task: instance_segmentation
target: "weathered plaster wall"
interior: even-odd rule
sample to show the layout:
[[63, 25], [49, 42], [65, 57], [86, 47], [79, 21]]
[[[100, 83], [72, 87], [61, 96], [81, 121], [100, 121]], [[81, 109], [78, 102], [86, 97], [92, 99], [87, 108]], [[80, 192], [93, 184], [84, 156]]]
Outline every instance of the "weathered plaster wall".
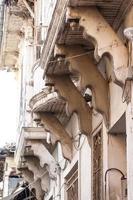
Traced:
[[[78, 117], [76, 113], [74, 113], [71, 117], [66, 127], [67, 132], [70, 133], [70, 134], [73, 138], [74, 141], [76, 139], [78, 134], [80, 133], [79, 130], [79, 124]], [[77, 151], [74, 146], [73, 144], [73, 157]]]
[[93, 110], [92, 119], [92, 129], [93, 131], [97, 128], [96, 127], [100, 126], [99, 125], [103, 120], [103, 116], [99, 113], [97, 111]]
[[91, 149], [90, 147], [87, 139], [86, 136], [83, 136], [83, 140], [82, 138], [81, 143], [82, 147], [79, 153], [79, 166], [80, 166], [79, 170], [79, 174], [80, 186], [79, 188], [81, 188], [80, 194], [80, 198], [78, 199], [83, 200], [91, 200]]
[[[74, 158], [76, 161], [76, 157], [79, 163], [78, 165], [79, 167], [79, 185], [80, 183], [79, 190], [79, 199], [81, 200], [86, 199], [91, 200], [91, 149], [86, 136], [82, 135], [80, 141], [79, 151], [76, 151], [78, 150], [74, 147], [78, 144], [73, 145], [73, 158], [72, 163], [67, 166], [66, 171], [70, 171], [67, 169], [71, 168], [71, 166], [74, 161]], [[73, 114], [66, 128], [70, 133], [72, 135], [75, 137], [78, 133], [79, 135], [79, 130], [78, 119], [76, 114]]]
[[127, 106], [125, 102], [124, 104], [122, 101], [122, 92], [123, 94], [122, 88], [115, 84], [116, 83], [110, 82], [109, 86], [110, 90], [110, 128], [118, 121], [125, 111]]
[[[108, 167], [111, 168], [116, 168], [120, 170], [126, 175], [126, 137], [125, 133], [121, 134], [117, 133], [119, 134], [113, 135], [109, 134], [108, 141], [108, 163], [109, 163]], [[108, 173], [109, 181], [109, 200], [121, 200], [121, 174], [117, 171], [116, 171], [113, 170]]]
[[33, 74], [34, 78], [34, 95], [35, 95], [42, 91], [44, 87], [45, 84], [43, 78], [43, 70], [39, 67], [41, 66], [35, 66], [34, 75]]
[[130, 10], [126, 16], [125, 19], [124, 23], [125, 27], [132, 27], [133, 25], [133, 6], [131, 6]]

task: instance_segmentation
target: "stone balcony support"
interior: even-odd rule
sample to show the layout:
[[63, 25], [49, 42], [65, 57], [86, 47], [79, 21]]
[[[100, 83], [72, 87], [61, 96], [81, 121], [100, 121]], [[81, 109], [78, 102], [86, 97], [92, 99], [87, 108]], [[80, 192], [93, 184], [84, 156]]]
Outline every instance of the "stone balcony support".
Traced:
[[41, 180], [41, 185], [42, 189], [44, 192], [48, 192], [49, 188], [49, 180], [48, 173], [45, 168], [40, 167], [39, 160], [35, 157], [31, 156], [33, 157], [26, 156], [25, 158], [26, 160], [26, 164], [29, 170], [32, 171], [33, 175], [34, 173], [34, 179], [35, 181], [39, 179]]
[[[70, 63], [69, 68], [72, 73], [77, 72], [79, 73], [80, 77], [80, 89], [82, 90], [87, 88], [88, 87], [91, 89], [93, 94], [95, 103], [94, 104], [95, 109], [103, 115], [107, 123], [109, 120], [109, 103], [108, 88], [108, 84], [106, 80], [103, 77], [97, 68], [97, 67], [93, 62], [91, 58], [87, 55], [85, 50], [80, 46], [71, 46], [59, 45], [55, 47], [55, 56], [65, 55], [65, 56]], [[76, 57], [76, 55], [84, 55], [80, 57]]]
[[58, 170], [58, 167], [56, 162], [54, 158], [46, 148], [41, 141], [29, 140], [31, 141], [28, 141], [27, 145], [32, 147], [31, 148], [31, 149], [36, 157], [38, 157], [40, 161], [40, 166], [43, 168], [46, 164], [47, 168], [47, 169], [49, 173], [50, 178], [55, 179], [56, 179], [57, 174]]
[[74, 112], [78, 114], [80, 127], [80, 132], [88, 136], [90, 136], [90, 134], [92, 130], [92, 111], [87, 103], [72, 81], [69, 76], [65, 75], [60, 76], [56, 75], [48, 75], [48, 81], [50, 81], [46, 84], [50, 84], [54, 85], [55, 89], [56, 90], [57, 90], [61, 97], [65, 99], [67, 103], [67, 111], [70, 116], [73, 112]]
[[72, 20], [79, 19], [79, 25], [84, 28], [84, 35], [87, 39], [89, 38], [95, 46], [95, 57], [97, 61], [105, 54], [109, 55], [109, 59], [110, 57], [113, 65], [113, 72], [114, 78], [119, 84], [123, 84], [124, 83], [127, 76], [127, 74], [128, 52], [125, 46], [111, 27], [96, 8], [89, 7], [85, 7], [71, 8], [72, 7], [68, 8], [67, 17], [68, 20]]
[[67, 133], [65, 129], [58, 119], [53, 114], [49, 113], [40, 113], [41, 123], [45, 125], [43, 126], [54, 135], [56, 141], [59, 141], [62, 145], [62, 149], [64, 157], [70, 160], [72, 159], [72, 142], [71, 138], [68, 133]]
[[34, 180], [34, 176], [32, 172], [27, 169], [29, 168], [20, 168], [22, 169], [18, 169], [22, 172], [24, 180], [28, 182], [29, 184], [33, 182]]
[[35, 194], [37, 199], [40, 200], [42, 200], [44, 196], [44, 192], [42, 190], [40, 180], [34, 181], [34, 177], [32, 176], [34, 176], [32, 172], [32, 170], [31, 172], [28, 168], [24, 168], [20, 170], [23, 174], [24, 179], [29, 183], [29, 188], [32, 192], [33, 189], [35, 189], [36, 194]]
[[[48, 132], [50, 132], [50, 139], [49, 144], [51, 141], [52, 145], [55, 145], [58, 141], [62, 144], [62, 148], [63, 154], [66, 159], [71, 160], [72, 156], [72, 142], [71, 138], [63, 125], [68, 121], [70, 116], [67, 116], [66, 112], [65, 111], [66, 102], [61, 98], [60, 99], [57, 93], [58, 92], [52, 92], [51, 89], [47, 88], [46, 87], [44, 91], [33, 96], [29, 103], [33, 113], [33, 120], [37, 123], [43, 125], [44, 125], [43, 132], [45, 132], [46, 140], [47, 138]], [[33, 134], [33, 132], [31, 136], [28, 133], [28, 137], [30, 136], [31, 138], [32, 139], [36, 137], [37, 139], [38, 135]], [[42, 135], [41, 138], [43, 135], [42, 133]]]

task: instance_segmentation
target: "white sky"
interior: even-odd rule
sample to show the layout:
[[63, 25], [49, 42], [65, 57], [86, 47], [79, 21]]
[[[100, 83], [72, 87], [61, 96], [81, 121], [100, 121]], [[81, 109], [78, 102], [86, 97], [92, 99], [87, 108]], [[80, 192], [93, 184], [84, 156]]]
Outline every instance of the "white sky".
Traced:
[[7, 142], [15, 142], [16, 140], [17, 118], [17, 96], [17, 82], [15, 79], [14, 73], [10, 72], [2, 71], [0, 71], [0, 147], [2, 147]]

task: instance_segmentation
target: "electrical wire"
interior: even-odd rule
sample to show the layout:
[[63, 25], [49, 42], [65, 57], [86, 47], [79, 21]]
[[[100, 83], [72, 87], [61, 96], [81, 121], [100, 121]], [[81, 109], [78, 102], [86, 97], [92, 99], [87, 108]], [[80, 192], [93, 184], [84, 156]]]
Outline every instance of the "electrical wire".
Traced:
[[[81, 57], [89, 54], [91, 52], [89, 51], [86, 52], [81, 54], [73, 55], [75, 56], [70, 56], [63, 58], [60, 60], [52, 60], [48, 62], [48, 64], [51, 63], [55, 63], [63, 61], [66, 61], [70, 59]], [[98, 48], [98, 51], [104, 49], [109, 48], [107, 47], [113, 48], [111, 47], [116, 47], [116, 44], [112, 44], [112, 45], [105, 46], [101, 48]], [[123, 46], [123, 44], [117, 44], [117, 48], [119, 46]]]
[[[21, 192], [25, 190], [27, 189], [25, 188], [28, 188], [38, 181], [38, 179], [42, 178], [46, 172], [44, 172], [40, 177], [26, 186]], [[63, 183], [59, 190], [58, 194], [54, 197], [53, 196], [53, 200], [57, 198], [60, 194], [61, 191], [63, 187], [66, 183]], [[37, 199], [34, 193], [30, 190], [30, 191], [36, 199], [37, 200]]]
[[[28, 184], [25, 188], [21, 190], [21, 192], [25, 190], [31, 186], [38, 181], [38, 179], [40, 179], [46, 174], [46, 170], [39, 178], [34, 181]], [[30, 190], [30, 191], [36, 199], [37, 200], [37, 199], [34, 193]], [[17, 194], [16, 196], [18, 196]]]
[[[91, 52], [89, 51], [86, 52], [81, 54], [78, 54], [74, 56], [62, 58], [61, 61], [66, 61], [68, 58], [68, 60], [71, 59], [81, 57], [89, 54]], [[61, 62], [59, 61], [61, 60], [52, 60], [54, 61], [49, 61], [48, 64], [51, 63]]]

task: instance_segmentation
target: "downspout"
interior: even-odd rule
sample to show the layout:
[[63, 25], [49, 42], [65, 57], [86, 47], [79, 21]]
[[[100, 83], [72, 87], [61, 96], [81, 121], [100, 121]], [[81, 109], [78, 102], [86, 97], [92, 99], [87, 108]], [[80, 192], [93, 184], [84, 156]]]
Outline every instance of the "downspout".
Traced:
[[4, 16], [4, 12], [5, 0], [0, 0], [0, 49], [1, 47], [2, 40], [3, 34], [3, 26]]

